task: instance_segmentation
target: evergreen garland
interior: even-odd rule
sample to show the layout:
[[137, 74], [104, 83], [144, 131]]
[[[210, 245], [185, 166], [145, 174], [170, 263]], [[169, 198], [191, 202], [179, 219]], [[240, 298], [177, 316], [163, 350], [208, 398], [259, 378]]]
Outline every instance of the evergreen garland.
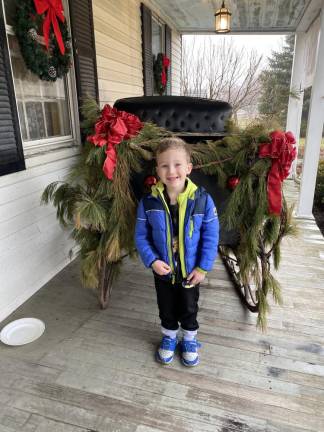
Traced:
[[27, 68], [37, 75], [40, 79], [48, 81], [55, 81], [67, 74], [71, 65], [71, 39], [68, 30], [66, 20], [62, 23], [59, 19], [58, 23], [62, 36], [63, 41], [66, 53], [62, 54], [59, 48], [53, 29], [51, 27], [50, 36], [49, 49], [41, 42], [42, 36], [41, 37], [43, 21], [45, 16], [37, 14], [33, 0], [18, 1], [16, 12], [14, 28], [20, 47], [21, 52]]
[[154, 86], [155, 90], [159, 95], [163, 95], [166, 89], [168, 80], [168, 69], [170, 65], [170, 61], [168, 57], [167, 57], [162, 53], [158, 53], [156, 57], [154, 55], [153, 58], [153, 66], [154, 82]]
[[[62, 226], [73, 225], [72, 236], [80, 246], [82, 280], [85, 285], [94, 288], [98, 287], [104, 266], [108, 263], [114, 263], [113, 269], [115, 277], [124, 252], [133, 255], [134, 251], [134, 232], [137, 203], [130, 186], [131, 173], [145, 171], [150, 175], [154, 166], [153, 155], [160, 139], [173, 133], [146, 122], [138, 135], [129, 141], [122, 141], [117, 147], [117, 163], [112, 182], [103, 175], [102, 167], [106, 156], [104, 147], [97, 147], [89, 143], [85, 144], [79, 163], [75, 166], [66, 182], [54, 182], [45, 189], [42, 199], [44, 203], [52, 202], [57, 209], [57, 216]], [[236, 248], [222, 248], [221, 252], [239, 265], [238, 274], [241, 282], [247, 284], [254, 282], [259, 305], [258, 326], [262, 329], [266, 329], [266, 315], [269, 309], [267, 297], [271, 293], [276, 303], [281, 303], [280, 285], [270, 272], [270, 258], [273, 258], [274, 267], [278, 268], [280, 260], [280, 244], [283, 236], [295, 234], [292, 222], [292, 209], [288, 209], [285, 201], [280, 216], [267, 215], [267, 174], [271, 165], [271, 160], [267, 158], [258, 159], [259, 144], [269, 141], [269, 136], [261, 125], [243, 131], [231, 130], [228, 136], [221, 140], [191, 145], [194, 168], [199, 168], [209, 175], [217, 175], [219, 183], [224, 187], [227, 178], [235, 174], [239, 177], [240, 181], [232, 193], [221, 222], [229, 228], [233, 228], [240, 233], [240, 241]], [[87, 132], [91, 132], [100, 112], [94, 101], [88, 101], [83, 108], [84, 122], [83, 126]]]

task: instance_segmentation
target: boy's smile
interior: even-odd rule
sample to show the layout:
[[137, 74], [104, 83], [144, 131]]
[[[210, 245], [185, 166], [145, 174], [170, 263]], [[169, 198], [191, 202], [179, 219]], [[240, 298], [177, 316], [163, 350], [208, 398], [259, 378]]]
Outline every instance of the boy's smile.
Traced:
[[158, 155], [157, 160], [157, 173], [162, 182], [164, 183], [168, 190], [178, 193], [180, 193], [184, 190], [186, 178], [190, 173], [192, 169], [192, 165], [188, 159], [187, 152], [186, 154], [185, 150], [171, 148]]

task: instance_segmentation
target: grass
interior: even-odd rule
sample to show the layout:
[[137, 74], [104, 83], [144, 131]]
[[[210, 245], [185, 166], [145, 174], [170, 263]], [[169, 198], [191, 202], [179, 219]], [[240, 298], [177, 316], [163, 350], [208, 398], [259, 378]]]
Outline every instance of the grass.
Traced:
[[[305, 138], [300, 138], [299, 141], [299, 148], [302, 149], [305, 147]], [[321, 147], [320, 145], [321, 150], [324, 150], [324, 136], [321, 141]]]
[[[305, 138], [300, 138], [299, 142], [298, 153], [298, 157], [301, 158], [303, 157], [305, 145]], [[324, 136], [321, 141], [320, 150], [320, 159], [324, 159]]]

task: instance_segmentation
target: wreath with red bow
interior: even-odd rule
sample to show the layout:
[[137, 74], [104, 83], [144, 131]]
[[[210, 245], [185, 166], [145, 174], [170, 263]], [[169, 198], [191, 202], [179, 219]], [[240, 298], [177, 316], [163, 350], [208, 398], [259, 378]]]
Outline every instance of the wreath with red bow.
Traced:
[[64, 76], [68, 72], [71, 65], [71, 52], [72, 46], [63, 9], [62, 0], [27, 0], [18, 2], [15, 18], [14, 30], [19, 43], [21, 52], [27, 68], [37, 75], [40, 79], [48, 81], [53, 81]]
[[128, 140], [136, 136], [143, 127], [143, 124], [136, 115], [131, 114], [124, 111], [120, 111], [115, 108], [111, 108], [109, 105], [105, 105], [98, 120], [95, 124], [94, 130], [94, 134], [88, 136], [87, 141], [98, 147], [105, 147], [106, 158], [103, 167], [103, 171], [106, 177], [112, 181], [117, 161], [117, 157], [116, 146], [124, 140]]
[[159, 53], [156, 58], [154, 56], [153, 60], [153, 64], [154, 80], [155, 89], [161, 96], [164, 93], [167, 85], [168, 79], [168, 69], [170, 65], [170, 59], [162, 53]]

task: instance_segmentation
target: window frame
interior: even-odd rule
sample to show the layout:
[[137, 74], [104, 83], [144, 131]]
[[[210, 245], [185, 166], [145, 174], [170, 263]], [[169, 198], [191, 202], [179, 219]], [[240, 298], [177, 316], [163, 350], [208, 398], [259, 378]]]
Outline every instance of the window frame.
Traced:
[[[152, 12], [152, 43], [153, 41], [153, 22], [154, 22], [160, 27], [161, 31], [161, 48], [160, 52], [165, 53], [165, 22], [162, 21], [157, 15]], [[153, 43], [152, 45], [152, 55], [153, 53]]]
[[[58, 150], [64, 149], [81, 145], [81, 138], [79, 121], [78, 104], [75, 71], [73, 54], [71, 54], [71, 68], [64, 78], [66, 80], [67, 98], [68, 111], [70, 116], [71, 130], [71, 134], [54, 137], [43, 138], [36, 140], [23, 140], [22, 133], [21, 122], [19, 114], [16, 92], [16, 88], [13, 71], [10, 51], [9, 46], [8, 35], [15, 36], [15, 34], [12, 26], [7, 24], [5, 20], [6, 40], [9, 53], [10, 70], [13, 82], [15, 96], [14, 101], [18, 115], [20, 135], [25, 159], [31, 157]], [[70, 35], [72, 35], [68, 0], [62, 0], [64, 7], [64, 13], [67, 23]], [[6, 13], [4, 1], [1, 0], [4, 13], [4, 18], [6, 21]], [[73, 53], [73, 45], [71, 48], [71, 53]], [[71, 44], [73, 43], [72, 36], [71, 37]]]

